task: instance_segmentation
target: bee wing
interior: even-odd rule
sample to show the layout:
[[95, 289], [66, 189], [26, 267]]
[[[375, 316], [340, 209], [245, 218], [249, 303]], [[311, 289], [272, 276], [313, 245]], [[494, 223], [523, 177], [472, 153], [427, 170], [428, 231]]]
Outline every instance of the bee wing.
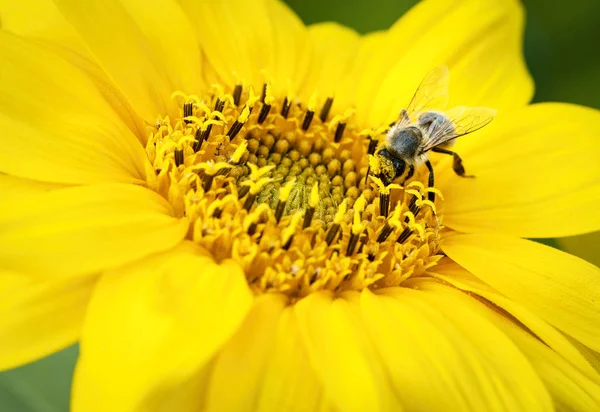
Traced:
[[448, 102], [449, 69], [445, 66], [440, 66], [431, 70], [422, 81], [415, 93], [406, 110], [408, 116], [412, 117], [417, 114], [427, 110], [438, 109], [445, 109]]
[[446, 116], [450, 121], [432, 130], [426, 143], [423, 148], [423, 152], [428, 151], [437, 146], [441, 145], [459, 137], [473, 132], [482, 128], [491, 122], [497, 113], [495, 109], [484, 107], [471, 107], [459, 106], [445, 112]]

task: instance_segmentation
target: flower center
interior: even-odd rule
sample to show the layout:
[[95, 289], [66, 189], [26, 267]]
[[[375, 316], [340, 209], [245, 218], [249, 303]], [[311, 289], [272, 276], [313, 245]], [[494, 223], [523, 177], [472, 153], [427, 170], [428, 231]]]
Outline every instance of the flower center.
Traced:
[[419, 170], [401, 186], [395, 185], [385, 186], [378, 178], [368, 177], [369, 155], [385, 137], [386, 128], [360, 130], [352, 121], [352, 110], [332, 117], [329, 113], [333, 100], [328, 98], [317, 109], [317, 99], [312, 97], [307, 104], [273, 96], [267, 84], [260, 95], [239, 85], [232, 90], [215, 87], [212, 93], [202, 97], [174, 93], [182, 105], [182, 117], [178, 119], [160, 118], [151, 130], [146, 149], [149, 160], [154, 166], [156, 174], [150, 177], [148, 185], [172, 203], [176, 216], [188, 218], [190, 225], [188, 238], [204, 247], [218, 260], [230, 258], [238, 262], [245, 272], [249, 284], [255, 293], [280, 292], [297, 299], [324, 288], [338, 292], [399, 285], [408, 278], [422, 273], [438, 261], [440, 218], [435, 212], [435, 206], [427, 197], [426, 174]]

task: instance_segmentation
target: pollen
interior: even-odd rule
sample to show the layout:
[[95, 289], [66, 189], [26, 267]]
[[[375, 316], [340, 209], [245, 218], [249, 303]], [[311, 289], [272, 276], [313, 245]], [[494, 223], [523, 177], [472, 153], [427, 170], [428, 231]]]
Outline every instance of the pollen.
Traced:
[[[435, 265], [440, 258], [439, 245], [442, 218], [436, 209], [443, 200], [438, 190], [426, 187], [426, 173], [418, 171], [409, 181], [386, 184], [368, 172], [373, 167], [375, 146], [385, 138], [386, 128], [361, 129], [353, 122], [354, 110], [348, 109], [336, 115], [329, 115], [335, 100], [332, 96], [320, 101], [315, 92], [306, 103], [275, 95], [268, 83], [258, 95], [252, 88], [239, 84], [229, 88], [216, 86], [204, 97], [177, 92], [172, 95], [180, 106], [180, 118], [159, 117], [149, 129], [146, 153], [155, 170], [149, 174], [148, 186], [170, 202], [176, 215], [189, 221], [188, 239], [202, 246], [218, 260], [233, 259], [243, 268], [249, 285], [256, 294], [275, 292], [287, 294], [291, 299], [298, 299], [318, 290], [344, 291], [395, 286]], [[435, 203], [429, 200], [428, 192], [437, 193]]]

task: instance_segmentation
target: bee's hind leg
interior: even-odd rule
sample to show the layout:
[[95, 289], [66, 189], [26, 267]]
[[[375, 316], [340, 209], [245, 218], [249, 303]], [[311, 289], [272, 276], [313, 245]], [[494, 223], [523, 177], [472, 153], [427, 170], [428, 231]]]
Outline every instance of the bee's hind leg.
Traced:
[[436, 147], [436, 148], [431, 149], [433, 152], [445, 154], [453, 156], [453, 169], [456, 174], [461, 177], [470, 178], [474, 178], [474, 175], [467, 175], [463, 166], [461, 157], [455, 152], [445, 149]]
[[[428, 186], [428, 188], [433, 188], [434, 186], [434, 172], [433, 167], [430, 161], [428, 160], [424, 162], [429, 171]], [[434, 203], [435, 201], [435, 193], [429, 191], [428, 196], [428, 200]]]

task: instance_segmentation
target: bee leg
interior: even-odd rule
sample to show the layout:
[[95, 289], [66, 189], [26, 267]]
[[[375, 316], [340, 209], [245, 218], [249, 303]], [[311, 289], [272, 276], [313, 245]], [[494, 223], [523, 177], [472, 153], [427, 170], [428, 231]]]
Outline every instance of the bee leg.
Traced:
[[[413, 177], [415, 171], [415, 167], [413, 165], [409, 165], [409, 169], [407, 174], [402, 184], [403, 184], [408, 180]], [[402, 172], [403, 174], [403, 169]]]
[[453, 156], [453, 169], [456, 174], [461, 177], [470, 178], [474, 178], [474, 175], [466, 175], [465, 170], [462, 164], [462, 160], [460, 156], [455, 152], [446, 149], [440, 148], [433, 148], [432, 150], [433, 152], [445, 154]]
[[[433, 188], [434, 186], [434, 172], [433, 167], [430, 161], [428, 160], [424, 162], [429, 171], [428, 186], [428, 188]], [[428, 200], [432, 202], [435, 202], [435, 193], [429, 191], [428, 196]]]

